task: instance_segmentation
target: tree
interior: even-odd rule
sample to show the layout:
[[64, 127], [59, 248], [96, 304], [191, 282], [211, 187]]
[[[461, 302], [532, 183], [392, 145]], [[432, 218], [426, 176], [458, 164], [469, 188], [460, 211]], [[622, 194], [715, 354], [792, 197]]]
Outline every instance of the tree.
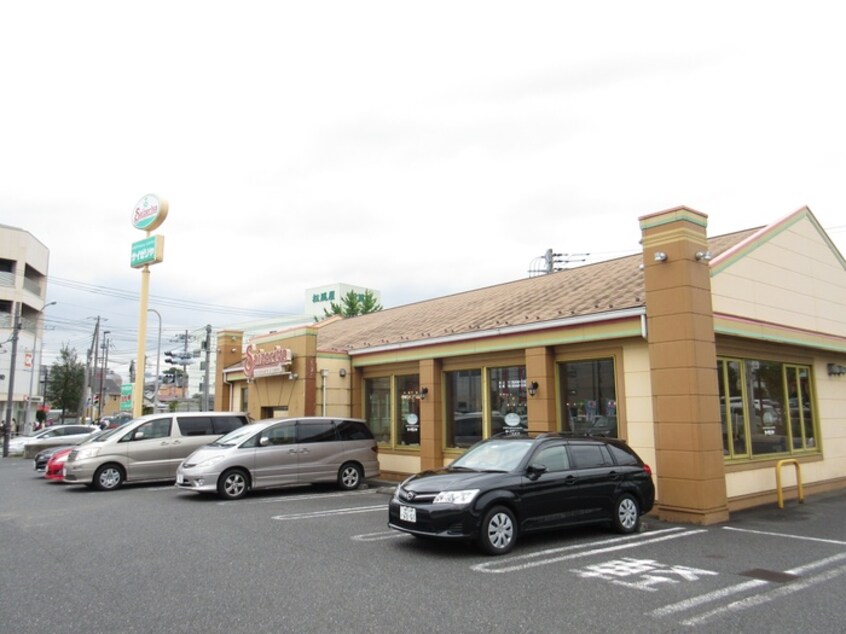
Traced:
[[334, 302], [330, 302], [330, 309], [324, 309], [325, 317], [330, 317], [336, 315], [340, 315], [347, 318], [379, 311], [383, 308], [376, 298], [372, 291], [366, 290], [363, 294], [359, 294], [351, 290], [343, 296], [339, 305]]
[[77, 360], [76, 350], [69, 348], [67, 344], [63, 344], [59, 359], [52, 364], [47, 387], [47, 398], [52, 403], [54, 408], [62, 410], [62, 421], [67, 413], [75, 415], [79, 412], [83, 396], [82, 393], [85, 381], [85, 367], [83, 363]]

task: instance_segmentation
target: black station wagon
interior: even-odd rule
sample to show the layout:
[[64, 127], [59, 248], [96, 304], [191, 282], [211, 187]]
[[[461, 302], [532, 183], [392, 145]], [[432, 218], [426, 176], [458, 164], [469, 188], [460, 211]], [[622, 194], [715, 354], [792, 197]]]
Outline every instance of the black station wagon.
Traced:
[[446, 468], [415, 474], [398, 485], [389, 506], [389, 527], [418, 536], [476, 541], [484, 552], [495, 555], [509, 553], [520, 534], [582, 524], [608, 524], [622, 534], [639, 531], [641, 515], [652, 510], [655, 492], [651, 470], [625, 442], [611, 438], [578, 437], [546, 432], [533, 438], [526, 435], [496, 436], [479, 442]]

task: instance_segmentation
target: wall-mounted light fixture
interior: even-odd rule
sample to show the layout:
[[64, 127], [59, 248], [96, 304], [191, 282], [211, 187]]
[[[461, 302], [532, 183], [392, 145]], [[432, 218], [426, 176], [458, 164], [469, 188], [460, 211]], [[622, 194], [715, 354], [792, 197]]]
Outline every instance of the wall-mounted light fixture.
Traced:
[[289, 378], [294, 381], [296, 381], [298, 378], [298, 374], [294, 372], [293, 372], [289, 374]]
[[654, 261], [657, 262], [666, 262], [668, 258], [667, 253], [662, 251], [657, 251], [654, 255]]
[[697, 261], [701, 261], [708, 262], [713, 258], [713, 256], [709, 249], [704, 251], [700, 251], [696, 252], [695, 257]]
[[347, 372], [345, 368], [341, 368], [339, 371], [339, 375], [342, 379], [343, 378], [346, 376]]
[[426, 398], [429, 392], [429, 391], [428, 387], [423, 387], [422, 389], [421, 387], [419, 394], [419, 398], [422, 400]]
[[828, 376], [838, 376], [846, 374], [846, 366], [838, 364], [832, 363], [827, 363]]
[[537, 393], [537, 392], [539, 385], [538, 383], [533, 381], [534, 382], [529, 383], [528, 386], [528, 392], [530, 396], [534, 397]]

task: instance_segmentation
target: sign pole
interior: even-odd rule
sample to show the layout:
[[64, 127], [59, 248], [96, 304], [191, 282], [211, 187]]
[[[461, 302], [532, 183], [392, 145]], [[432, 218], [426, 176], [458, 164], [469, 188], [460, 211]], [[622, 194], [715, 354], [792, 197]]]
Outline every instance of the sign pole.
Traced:
[[[131, 267], [141, 269], [142, 280], [139, 307], [139, 320], [135, 379], [132, 389], [132, 407], [133, 419], [143, 415], [145, 378], [146, 370], [146, 343], [150, 277], [149, 265], [163, 261], [163, 237], [150, 234], [164, 222], [168, 212], [168, 202], [153, 194], [148, 194], [136, 203], [131, 218], [134, 227], [145, 232], [147, 238], [132, 245]], [[155, 405], [157, 395], [154, 395], [153, 401]]]
[[145, 379], [146, 351], [147, 309], [149, 298], [150, 275], [149, 266], [145, 265], [141, 272], [142, 280], [140, 297], [138, 334], [136, 358], [136, 373], [133, 387], [132, 408], [133, 419], [143, 415], [143, 406]]

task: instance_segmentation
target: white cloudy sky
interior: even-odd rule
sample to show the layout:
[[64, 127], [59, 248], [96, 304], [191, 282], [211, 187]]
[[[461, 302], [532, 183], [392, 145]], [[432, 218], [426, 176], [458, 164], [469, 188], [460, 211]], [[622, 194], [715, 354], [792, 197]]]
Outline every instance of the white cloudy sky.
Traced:
[[709, 214], [711, 235], [765, 225], [807, 204], [842, 251], [846, 253], [846, 108], [842, 9], [832, 2], [392, 2], [46, 1], [4, 2], [0, 22], [0, 223], [25, 228], [50, 249], [51, 259], [46, 359], [65, 341], [83, 353], [97, 314], [105, 318], [116, 342], [113, 359], [133, 357], [141, 274], [129, 266], [130, 244], [144, 236], [130, 224], [130, 211], [140, 197], [151, 191], [169, 200], [171, 212], [159, 232], [166, 237], [165, 261], [151, 268], [153, 303], [163, 314], [166, 337], [186, 328], [229, 325], [266, 315], [302, 312], [304, 289], [338, 281], [379, 289], [386, 307], [521, 278], [546, 248], [603, 259], [638, 250], [638, 216], [684, 204]]

